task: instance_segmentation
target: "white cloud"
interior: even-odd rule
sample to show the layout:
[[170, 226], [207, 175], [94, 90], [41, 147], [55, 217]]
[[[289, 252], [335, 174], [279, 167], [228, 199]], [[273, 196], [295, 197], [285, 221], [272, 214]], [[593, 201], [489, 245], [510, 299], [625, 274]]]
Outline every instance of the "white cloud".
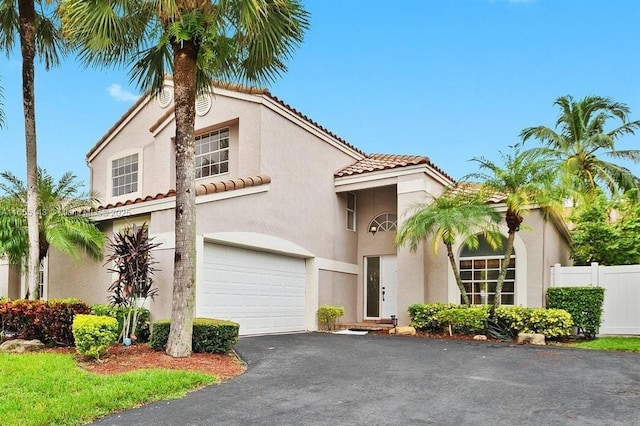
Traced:
[[131, 102], [138, 100], [140, 96], [129, 92], [123, 89], [121, 85], [115, 83], [108, 87], [107, 91], [111, 97], [118, 101]]

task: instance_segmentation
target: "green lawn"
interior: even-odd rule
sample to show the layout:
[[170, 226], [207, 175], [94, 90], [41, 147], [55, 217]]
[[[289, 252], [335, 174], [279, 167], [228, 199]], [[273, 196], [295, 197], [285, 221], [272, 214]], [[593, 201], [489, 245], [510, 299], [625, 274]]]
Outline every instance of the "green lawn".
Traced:
[[572, 343], [568, 346], [574, 347], [601, 350], [623, 351], [640, 352], [640, 337], [601, 337], [594, 340]]
[[216, 382], [217, 378], [208, 375], [181, 371], [153, 370], [141, 371], [109, 376], [102, 376], [86, 372], [78, 367], [72, 355], [40, 353], [41, 354], [0, 354], [0, 422], [3, 426], [18, 425], [22, 426], [41, 425], [78, 425], [112, 412], [140, 405], [155, 400], [182, 397], [189, 391], [202, 386]]

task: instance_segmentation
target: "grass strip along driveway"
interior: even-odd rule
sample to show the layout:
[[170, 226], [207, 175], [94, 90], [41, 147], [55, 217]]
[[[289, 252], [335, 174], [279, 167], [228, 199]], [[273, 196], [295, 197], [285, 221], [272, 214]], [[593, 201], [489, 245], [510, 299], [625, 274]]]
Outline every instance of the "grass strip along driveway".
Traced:
[[0, 354], [0, 424], [28, 426], [35, 425], [74, 425], [81, 424], [115, 411], [140, 405], [147, 402], [184, 396], [189, 391], [219, 381], [216, 377], [202, 373], [162, 370], [144, 370], [108, 376], [103, 376], [89, 373], [78, 367], [73, 355], [42, 353], [40, 354]]
[[567, 346], [588, 349], [612, 351], [640, 352], [640, 337], [600, 337], [594, 340], [574, 343]]

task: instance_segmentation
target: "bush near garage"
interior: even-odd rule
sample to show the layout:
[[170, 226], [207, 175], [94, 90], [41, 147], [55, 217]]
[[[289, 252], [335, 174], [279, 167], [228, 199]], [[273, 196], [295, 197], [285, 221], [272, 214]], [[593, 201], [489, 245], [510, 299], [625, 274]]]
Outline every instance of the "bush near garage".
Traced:
[[13, 300], [5, 299], [0, 302], [0, 329], [3, 333], [3, 337], [21, 338], [29, 340], [38, 339], [46, 345], [74, 346], [74, 337], [72, 331], [72, 325], [75, 314], [90, 314], [90, 309], [87, 304], [77, 299], [52, 299], [48, 301], [17, 299]]
[[[411, 324], [419, 331], [436, 333], [447, 331], [450, 325], [453, 333], [468, 335], [478, 334], [484, 332], [485, 323], [489, 316], [490, 306], [486, 305], [466, 307], [462, 305], [444, 304], [412, 304], [408, 310]], [[558, 309], [532, 308], [501, 306], [496, 309], [496, 319], [507, 328], [513, 337], [521, 332], [530, 333], [540, 333], [551, 339], [558, 338], [570, 335], [573, 322], [570, 314], [566, 311]]]
[[[195, 318], [193, 323], [192, 346], [193, 353], [226, 353], [231, 350], [238, 340], [239, 330], [239, 324], [231, 321], [217, 319], [203, 318]], [[154, 322], [149, 344], [154, 350], [161, 351], [165, 350], [168, 339], [171, 324], [170, 320], [162, 320]]]
[[589, 339], [594, 339], [601, 324], [604, 296], [604, 288], [591, 286], [585, 287], [552, 287], [547, 289], [547, 308], [554, 308], [563, 309], [571, 314], [575, 325]]
[[[125, 317], [129, 314], [129, 307], [123, 306], [114, 306], [108, 305], [96, 304], [91, 306], [91, 313], [95, 315], [108, 316], [115, 318], [118, 322], [118, 336], [122, 337]], [[148, 343], [150, 336], [150, 312], [147, 308], [138, 307], [137, 323], [134, 329], [134, 334], [138, 343]]]
[[339, 319], [344, 316], [344, 307], [335, 306], [327, 305], [323, 305], [318, 309], [317, 314], [317, 318], [319, 323], [323, 325], [325, 330], [332, 330], [336, 329], [336, 325]]

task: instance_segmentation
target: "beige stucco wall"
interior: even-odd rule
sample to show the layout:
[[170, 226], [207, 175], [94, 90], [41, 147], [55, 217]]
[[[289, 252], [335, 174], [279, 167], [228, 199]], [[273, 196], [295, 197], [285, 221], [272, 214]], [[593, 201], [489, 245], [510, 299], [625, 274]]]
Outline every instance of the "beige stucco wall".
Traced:
[[4, 297], [12, 299], [16, 299], [20, 297], [20, 293], [21, 275], [19, 266], [9, 264], [6, 259], [0, 259], [0, 298]]
[[[434, 253], [432, 242], [428, 241], [423, 247], [424, 257], [425, 260], [424, 265], [425, 287], [424, 292], [424, 303], [448, 303], [448, 288], [447, 284], [449, 268], [450, 268], [448, 259], [446, 255], [446, 249], [442, 243], [438, 248], [438, 252]], [[411, 303], [421, 303], [416, 301]]]
[[154, 99], [143, 106], [133, 120], [129, 121], [109, 142], [105, 147], [98, 152], [90, 163], [92, 189], [97, 192], [102, 203], [107, 203], [122, 199], [131, 199], [131, 193], [116, 199], [112, 198], [109, 189], [109, 170], [111, 166], [111, 160], [133, 153], [140, 149], [142, 156], [142, 169], [143, 181], [139, 183], [142, 195], [153, 194], [160, 192], [166, 192], [168, 184], [168, 178], [160, 173], [154, 176], [154, 165], [158, 159], [155, 151], [160, 148], [154, 144], [153, 134], [149, 131], [150, 127], [164, 111], [157, 104]]
[[350, 274], [320, 270], [319, 273], [319, 306], [326, 305], [341, 306], [345, 308], [345, 314], [341, 321], [344, 323], [355, 322], [357, 317], [356, 314], [357, 292], [357, 276]]
[[107, 304], [109, 293], [107, 290], [111, 283], [111, 275], [103, 265], [104, 261], [96, 261], [84, 256], [77, 262], [70, 256], [62, 253], [51, 247], [48, 256], [49, 268], [48, 272], [47, 299], [62, 298], [77, 298], [89, 304]]

